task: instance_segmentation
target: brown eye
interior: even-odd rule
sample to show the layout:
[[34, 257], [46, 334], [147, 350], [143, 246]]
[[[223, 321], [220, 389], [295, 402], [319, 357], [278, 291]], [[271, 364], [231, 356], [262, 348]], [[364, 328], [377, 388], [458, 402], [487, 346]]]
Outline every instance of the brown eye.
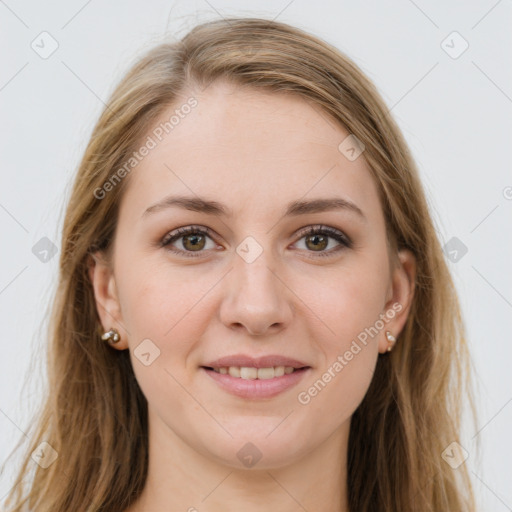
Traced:
[[[179, 228], [165, 236], [161, 243], [162, 246], [168, 248], [168, 250], [179, 255], [192, 257], [206, 254], [208, 249], [214, 249], [216, 245], [212, 238], [210, 229], [205, 227], [188, 226]], [[206, 245], [210, 242], [210, 246]]]
[[353, 245], [351, 240], [342, 232], [332, 227], [320, 225], [306, 228], [300, 232], [301, 239], [300, 240], [304, 245], [306, 253], [316, 253], [315, 257], [333, 256], [342, 250], [352, 248]]
[[182, 243], [184, 248], [191, 251], [197, 251], [203, 249], [205, 245], [205, 237], [201, 234], [190, 234], [182, 237]]
[[322, 235], [316, 234], [306, 236], [306, 246], [310, 249], [315, 251], [319, 250], [322, 251], [327, 247], [328, 243], [328, 237]]

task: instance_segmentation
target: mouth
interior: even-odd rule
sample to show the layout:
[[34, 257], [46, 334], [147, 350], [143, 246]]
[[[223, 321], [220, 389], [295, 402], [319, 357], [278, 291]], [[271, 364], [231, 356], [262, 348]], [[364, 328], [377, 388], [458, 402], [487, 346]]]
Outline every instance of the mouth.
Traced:
[[257, 368], [253, 367], [237, 367], [233, 366], [225, 367], [217, 367], [201, 366], [200, 370], [204, 372], [219, 388], [223, 391], [242, 399], [250, 400], [269, 399], [274, 397], [287, 390], [291, 390], [295, 386], [313, 369], [309, 366], [301, 367], [286, 367], [282, 366]]
[[280, 366], [260, 368], [252, 367], [227, 366], [219, 367], [214, 367], [202, 366], [205, 370], [214, 372], [223, 375], [228, 375], [234, 378], [248, 380], [268, 380], [294, 373], [301, 372], [310, 368], [309, 366], [297, 368], [290, 366]]

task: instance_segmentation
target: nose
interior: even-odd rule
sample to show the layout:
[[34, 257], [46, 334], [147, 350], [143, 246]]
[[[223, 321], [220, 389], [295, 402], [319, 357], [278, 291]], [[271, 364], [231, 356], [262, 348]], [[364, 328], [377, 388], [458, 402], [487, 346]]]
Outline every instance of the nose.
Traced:
[[227, 327], [232, 330], [246, 331], [250, 335], [258, 336], [278, 333], [290, 323], [294, 310], [292, 300], [293, 294], [287, 286], [282, 276], [270, 268], [271, 262], [264, 251], [252, 264], [245, 261], [237, 255], [234, 260], [234, 268], [226, 275], [224, 294], [220, 310], [220, 320]]

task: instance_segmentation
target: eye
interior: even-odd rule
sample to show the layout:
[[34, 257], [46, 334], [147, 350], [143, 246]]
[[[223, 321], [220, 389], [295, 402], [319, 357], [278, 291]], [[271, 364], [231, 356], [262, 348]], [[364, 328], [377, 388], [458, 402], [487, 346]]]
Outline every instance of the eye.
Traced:
[[[332, 227], [320, 225], [321, 226], [312, 226], [302, 230], [299, 234], [304, 241], [305, 251], [317, 253], [315, 256], [325, 257], [330, 256], [346, 248], [352, 248], [352, 241], [342, 232]], [[328, 250], [324, 250], [329, 247], [329, 239], [333, 239], [337, 242]]]
[[[201, 226], [189, 226], [179, 228], [167, 234], [161, 242], [161, 246], [167, 248], [173, 253], [187, 257], [197, 257], [206, 251], [202, 249], [215, 249], [218, 245], [212, 240], [213, 233], [209, 228]], [[353, 244], [349, 238], [342, 232], [334, 228], [327, 226], [320, 225], [307, 227], [299, 232], [300, 241], [304, 239], [304, 250], [321, 257], [331, 256], [336, 253], [345, 248], [351, 248]], [[336, 242], [333, 247], [326, 251], [333, 239]], [[173, 244], [179, 240], [180, 249]], [[207, 247], [208, 238], [211, 243], [210, 247]]]
[[[188, 257], [195, 257], [199, 256], [204, 252], [203, 249], [213, 249], [217, 246], [211, 237], [212, 232], [209, 228], [198, 226], [188, 226], [177, 229], [165, 236], [161, 243], [162, 247], [167, 247], [171, 252]], [[176, 248], [173, 243], [180, 240], [179, 245], [184, 249]], [[210, 247], [206, 247], [207, 243], [208, 238], [212, 243]]]

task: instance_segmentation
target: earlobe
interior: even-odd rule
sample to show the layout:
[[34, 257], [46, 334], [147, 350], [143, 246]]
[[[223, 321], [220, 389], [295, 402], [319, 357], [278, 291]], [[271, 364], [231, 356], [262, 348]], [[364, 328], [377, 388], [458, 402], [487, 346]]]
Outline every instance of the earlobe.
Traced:
[[[399, 336], [407, 320], [409, 312], [411, 308], [414, 296], [416, 276], [416, 259], [414, 254], [410, 250], [404, 249], [398, 252], [398, 261], [393, 271], [390, 282], [390, 297], [385, 306], [384, 312], [389, 320], [385, 327], [384, 332], [379, 341], [379, 352], [383, 353], [387, 352], [390, 345], [390, 338], [388, 334], [397, 339], [396, 343], [400, 343]], [[395, 344], [394, 341], [391, 346]]]
[[115, 348], [122, 349], [128, 348], [126, 337], [123, 327], [123, 322], [114, 275], [111, 266], [108, 262], [103, 253], [97, 252], [89, 255], [88, 266], [88, 273], [94, 293], [96, 309], [101, 322], [102, 331], [107, 332], [112, 328], [116, 329], [120, 334], [120, 340], [115, 346]]

